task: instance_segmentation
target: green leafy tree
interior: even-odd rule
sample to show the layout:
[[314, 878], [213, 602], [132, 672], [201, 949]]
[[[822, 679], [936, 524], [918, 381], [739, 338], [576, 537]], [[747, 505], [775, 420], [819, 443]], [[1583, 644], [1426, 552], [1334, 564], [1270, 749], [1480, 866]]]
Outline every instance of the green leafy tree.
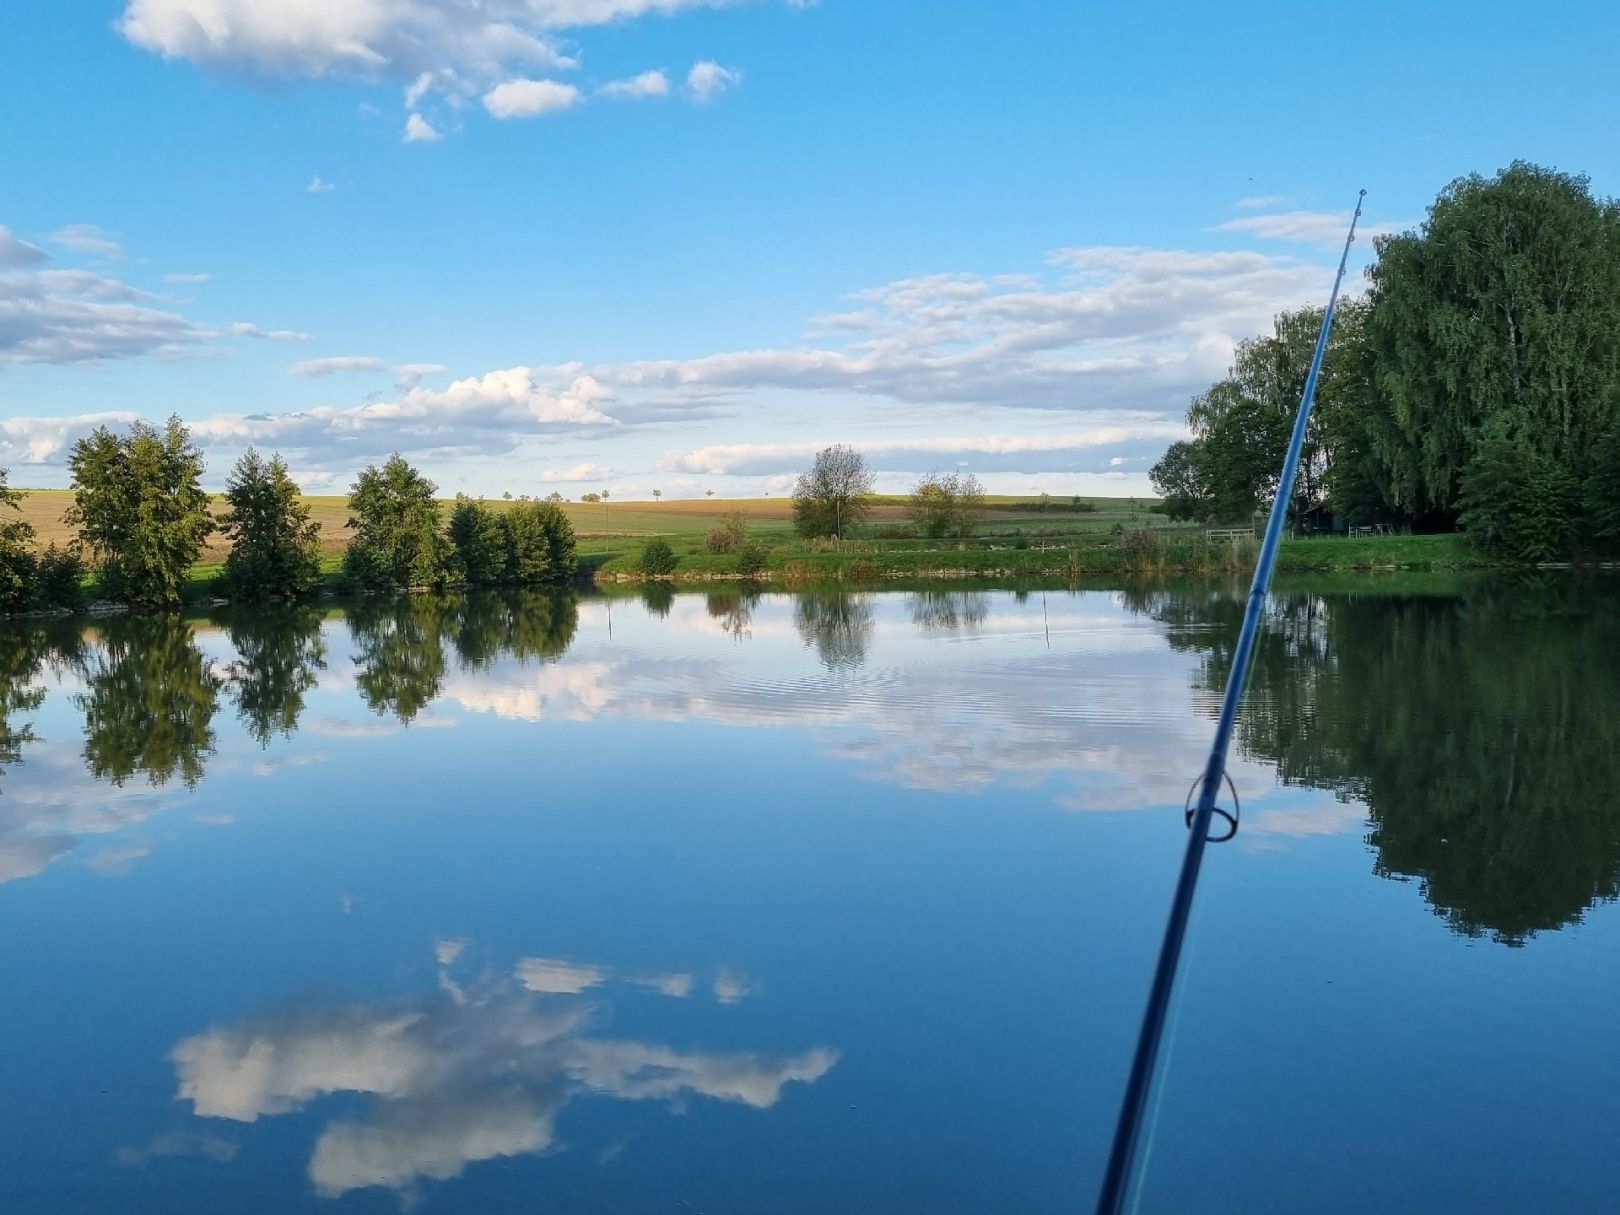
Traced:
[[1437, 198], [1420, 230], [1377, 239], [1378, 262], [1372, 267], [1368, 334], [1377, 364], [1378, 385], [1388, 399], [1388, 422], [1373, 435], [1397, 502], [1413, 514], [1455, 517], [1462, 504], [1464, 480], [1482, 441], [1502, 434], [1489, 424], [1500, 415], [1524, 448], [1548, 457], [1579, 480], [1589, 476], [1598, 440], [1620, 421], [1620, 204], [1591, 196], [1588, 179], [1519, 161], [1490, 179], [1477, 175], [1456, 179]]
[[974, 475], [954, 471], [948, 474], [931, 473], [919, 479], [912, 491], [907, 504], [907, 513], [924, 535], [935, 539], [950, 536], [966, 538], [975, 530], [984, 508], [985, 496], [982, 486]]
[[9, 512], [20, 512], [22, 496], [8, 486], [8, 470], [0, 469], [0, 615], [17, 612], [31, 605], [37, 594], [38, 562], [33, 549], [35, 530], [26, 519], [10, 517]]
[[171, 417], [162, 431], [142, 421], [120, 436], [103, 425], [73, 445], [69, 460], [75, 501], [66, 520], [79, 528], [81, 541], [93, 556], [100, 593], [111, 599], [143, 605], [177, 604], [188, 575], [214, 525], [207, 495], [201, 488], [202, 456], [179, 417]]
[[678, 562], [677, 556], [667, 541], [659, 536], [646, 541], [641, 554], [640, 563], [641, 573], [650, 577], [665, 575], [673, 572]]
[[1174, 520], [1200, 520], [1214, 517], [1213, 497], [1207, 485], [1201, 459], [1203, 450], [1197, 442], [1179, 441], [1170, 445], [1165, 454], [1150, 470], [1149, 477], [1161, 497], [1164, 513]]
[[452, 563], [450, 543], [440, 533], [440, 511], [435, 485], [396, 453], [380, 469], [369, 465], [352, 485], [349, 501], [349, 525], [355, 534], [345, 555], [345, 573], [361, 588], [376, 590], [442, 585], [449, 575]]
[[1541, 449], [1527, 436], [1517, 433], [1505, 414], [1492, 418], [1461, 477], [1461, 522], [1472, 539], [1488, 552], [1522, 562], [1550, 561], [1568, 553], [1577, 535], [1582, 507], [1579, 481], [1557, 458]]
[[[504, 516], [499, 516], [483, 503], [459, 494], [450, 512], [447, 534], [460, 575], [473, 585], [492, 586], [507, 582], [511, 575], [511, 558]], [[520, 504], [509, 509], [507, 514], [523, 508]]]
[[1584, 495], [1589, 509], [1594, 537], [1612, 547], [1620, 544], [1620, 425], [1616, 425], [1599, 440], [1593, 451], [1592, 469], [1584, 488]]
[[231, 509], [220, 521], [221, 529], [231, 538], [232, 548], [225, 563], [224, 582], [232, 597], [249, 600], [304, 595], [316, 585], [320, 575], [320, 533], [278, 453], [267, 462], [251, 447], [236, 462], [224, 492]]
[[507, 546], [510, 581], [523, 585], [540, 585], [552, 581], [550, 535], [553, 516], [562, 513], [549, 505], [538, 502], [523, 502], [509, 510], [501, 519]]
[[823, 449], [816, 455], [812, 467], [797, 479], [793, 495], [794, 526], [800, 534], [809, 537], [844, 537], [849, 529], [865, 520], [872, 511], [872, 493], [875, 481], [861, 454], [851, 446], [840, 444]]

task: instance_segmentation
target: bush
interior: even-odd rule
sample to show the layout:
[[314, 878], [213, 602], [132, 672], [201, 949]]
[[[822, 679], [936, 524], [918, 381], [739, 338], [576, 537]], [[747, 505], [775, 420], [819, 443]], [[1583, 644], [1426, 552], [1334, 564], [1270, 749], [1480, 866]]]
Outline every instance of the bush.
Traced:
[[643, 547], [640, 563], [641, 573], [652, 578], [672, 573], [677, 566], [678, 558], [668, 542], [661, 538], [655, 538], [648, 541]]
[[230, 536], [233, 545], [224, 567], [223, 582], [232, 597], [247, 600], [306, 594], [316, 585], [320, 575], [320, 532], [279, 454], [265, 462], [251, 446], [239, 459], [228, 479], [225, 496], [231, 508], [220, 522], [223, 531]]
[[708, 531], [706, 538], [706, 547], [708, 552], [712, 554], [723, 554], [736, 551], [739, 546], [737, 536], [730, 530], [724, 527], [716, 527]]
[[1022, 533], [1018, 533], [1014, 540], [1013, 545], [1014, 550], [1027, 550], [1030, 546], [1028, 537]]
[[78, 606], [82, 597], [82, 585], [86, 566], [80, 554], [76, 550], [60, 548], [52, 542], [39, 557], [36, 568], [34, 601], [37, 606], [48, 608], [72, 608]]
[[756, 542], [745, 545], [739, 555], [737, 566], [738, 572], [745, 575], [754, 575], [764, 571], [767, 565], [767, 551], [762, 544]]
[[1553, 456], [1537, 450], [1502, 422], [1489, 427], [1461, 481], [1461, 522], [1473, 540], [1488, 552], [1523, 562], [1549, 561], [1567, 556], [1574, 542], [1581, 510], [1579, 481]]

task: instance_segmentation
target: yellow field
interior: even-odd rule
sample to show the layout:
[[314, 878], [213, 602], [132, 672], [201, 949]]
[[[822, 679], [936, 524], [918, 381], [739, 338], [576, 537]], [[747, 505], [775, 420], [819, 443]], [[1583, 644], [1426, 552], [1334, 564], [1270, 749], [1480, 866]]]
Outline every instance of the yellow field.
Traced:
[[[744, 499], [705, 498], [663, 502], [629, 501], [603, 504], [563, 503], [580, 539], [656, 535], [700, 535], [719, 525], [727, 512], [739, 511], [765, 530], [786, 529], [791, 519], [791, 499], [783, 497]], [[22, 516], [34, 525], [40, 546], [54, 542], [62, 546], [74, 540], [74, 530], [61, 521], [73, 501], [70, 490], [22, 490]], [[339, 553], [346, 547], [349, 537], [345, 496], [307, 496], [303, 499], [321, 528], [323, 552]], [[1146, 509], [1149, 500], [1093, 498], [1097, 512], [1082, 515], [1063, 513], [1061, 504], [1053, 504], [1054, 519], [1089, 530]], [[1044, 519], [1031, 499], [993, 496], [987, 500], [995, 519], [1023, 522]], [[879, 498], [870, 520], [876, 525], [905, 523], [905, 498]], [[206, 545], [202, 560], [222, 560], [229, 547], [217, 533]], [[487, 504], [500, 511], [511, 504], [501, 499], [487, 499]], [[223, 498], [215, 496], [213, 509], [220, 514], [226, 509]]]

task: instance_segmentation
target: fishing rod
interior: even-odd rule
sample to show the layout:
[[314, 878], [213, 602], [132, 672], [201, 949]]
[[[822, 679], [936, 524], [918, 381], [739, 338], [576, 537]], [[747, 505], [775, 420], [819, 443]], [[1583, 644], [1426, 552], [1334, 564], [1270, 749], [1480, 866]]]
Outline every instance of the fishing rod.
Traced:
[[[1340, 290], [1366, 191], [1361, 189], [1322, 322], [1249, 591], [1245, 615], [1223, 697], [1211, 751], [1199, 780], [1196, 806], [1188, 811], [1188, 838], [1133, 1058], [1097, 1207], [1098, 1215], [1121, 1215], [1129, 1188], [1132, 1168], [1149, 1095], [1206, 844], [1230, 838], [1237, 830], [1236, 808], [1230, 815], [1216, 805], [1223, 782], [1230, 786], [1226, 771], [1226, 760], [1298, 468]], [[1231, 828], [1212, 840], [1208, 831], [1217, 813]]]

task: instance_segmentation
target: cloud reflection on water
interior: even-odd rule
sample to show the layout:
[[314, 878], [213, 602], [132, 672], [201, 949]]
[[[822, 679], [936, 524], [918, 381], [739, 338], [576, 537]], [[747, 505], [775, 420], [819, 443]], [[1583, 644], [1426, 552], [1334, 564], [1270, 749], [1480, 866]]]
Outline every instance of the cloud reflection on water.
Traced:
[[[245, 1123], [298, 1111], [340, 1092], [371, 1098], [363, 1117], [336, 1116], [320, 1129], [307, 1166], [317, 1193], [330, 1198], [365, 1187], [385, 1187], [410, 1195], [423, 1180], [449, 1180], [479, 1161], [544, 1152], [557, 1142], [556, 1116], [569, 1102], [596, 1097], [677, 1105], [695, 1096], [764, 1110], [776, 1105], [789, 1085], [815, 1083], [837, 1063], [838, 1051], [820, 1046], [792, 1055], [684, 1050], [648, 1041], [611, 1039], [591, 1033], [599, 1007], [574, 993], [602, 984], [609, 972], [603, 967], [527, 957], [516, 965], [518, 981], [485, 976], [453, 980], [447, 971], [462, 957], [456, 942], [436, 942], [440, 986], [395, 1000], [343, 1006], [312, 1006], [207, 1030], [182, 1040], [172, 1051], [180, 1098], [190, 1102], [197, 1117]], [[570, 983], [550, 981], [567, 970]]]

